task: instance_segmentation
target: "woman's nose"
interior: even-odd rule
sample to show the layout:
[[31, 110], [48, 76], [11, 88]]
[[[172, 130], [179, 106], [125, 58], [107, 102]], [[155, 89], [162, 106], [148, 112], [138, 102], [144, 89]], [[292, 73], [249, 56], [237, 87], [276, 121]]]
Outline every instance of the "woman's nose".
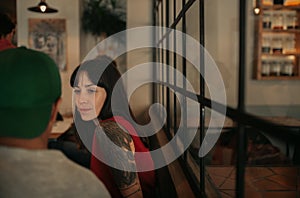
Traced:
[[87, 103], [88, 101], [88, 96], [87, 98], [86, 94], [80, 93], [78, 97], [79, 97], [78, 101], [80, 102], [78, 103]]

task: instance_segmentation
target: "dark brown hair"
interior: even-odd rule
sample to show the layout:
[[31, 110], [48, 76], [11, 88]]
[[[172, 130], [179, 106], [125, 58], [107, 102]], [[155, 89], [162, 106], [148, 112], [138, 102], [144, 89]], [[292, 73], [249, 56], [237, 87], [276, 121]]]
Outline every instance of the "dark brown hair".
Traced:
[[4, 37], [10, 33], [15, 29], [15, 25], [12, 21], [10, 17], [8, 15], [4, 13], [0, 13], [0, 38], [3, 37]]

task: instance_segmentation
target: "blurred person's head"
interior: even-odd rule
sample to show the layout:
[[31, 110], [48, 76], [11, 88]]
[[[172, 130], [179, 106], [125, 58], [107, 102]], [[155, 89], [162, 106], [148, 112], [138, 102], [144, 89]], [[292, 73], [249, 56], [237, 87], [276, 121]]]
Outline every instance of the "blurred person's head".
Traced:
[[47, 147], [48, 137], [51, 131], [53, 123], [55, 122], [56, 117], [61, 95], [61, 81], [59, 72], [57, 67], [53, 60], [47, 54], [23, 47], [5, 50], [0, 52], [0, 63], [1, 67], [0, 78], [0, 83], [2, 84], [0, 102], [0, 144], [10, 146], [33, 148], [43, 148]]
[[0, 13], [0, 39], [4, 38], [10, 41], [12, 41], [13, 35], [14, 37], [15, 29], [15, 24], [8, 15], [4, 13]]

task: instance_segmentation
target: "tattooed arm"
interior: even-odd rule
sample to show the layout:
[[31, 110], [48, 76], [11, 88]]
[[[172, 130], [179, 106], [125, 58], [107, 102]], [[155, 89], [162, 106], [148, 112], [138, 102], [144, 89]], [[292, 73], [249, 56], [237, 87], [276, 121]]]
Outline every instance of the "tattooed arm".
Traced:
[[137, 172], [123, 171], [129, 168], [132, 170], [136, 170], [136, 165], [134, 157], [134, 151], [135, 153], [133, 141], [130, 135], [124, 131], [126, 129], [121, 128], [113, 121], [108, 121], [101, 123], [101, 125], [106, 134], [112, 142], [122, 149], [123, 152], [111, 152], [109, 157], [113, 163], [121, 163], [121, 166], [124, 167], [123, 170], [115, 169], [116, 168], [111, 168], [114, 180], [120, 191], [124, 198], [125, 197], [132, 198], [143, 197], [141, 188]]

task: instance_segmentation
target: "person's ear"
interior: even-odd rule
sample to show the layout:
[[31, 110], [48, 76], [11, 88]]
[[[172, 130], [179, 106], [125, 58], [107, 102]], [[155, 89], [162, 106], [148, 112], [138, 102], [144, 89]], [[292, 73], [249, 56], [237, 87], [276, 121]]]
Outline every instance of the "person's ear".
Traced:
[[51, 121], [56, 121], [56, 118], [59, 107], [62, 101], [62, 98], [60, 98], [53, 104], [51, 116]]
[[15, 33], [15, 29], [13, 29], [10, 33], [6, 35], [6, 39], [10, 41], [12, 41], [13, 37]]

